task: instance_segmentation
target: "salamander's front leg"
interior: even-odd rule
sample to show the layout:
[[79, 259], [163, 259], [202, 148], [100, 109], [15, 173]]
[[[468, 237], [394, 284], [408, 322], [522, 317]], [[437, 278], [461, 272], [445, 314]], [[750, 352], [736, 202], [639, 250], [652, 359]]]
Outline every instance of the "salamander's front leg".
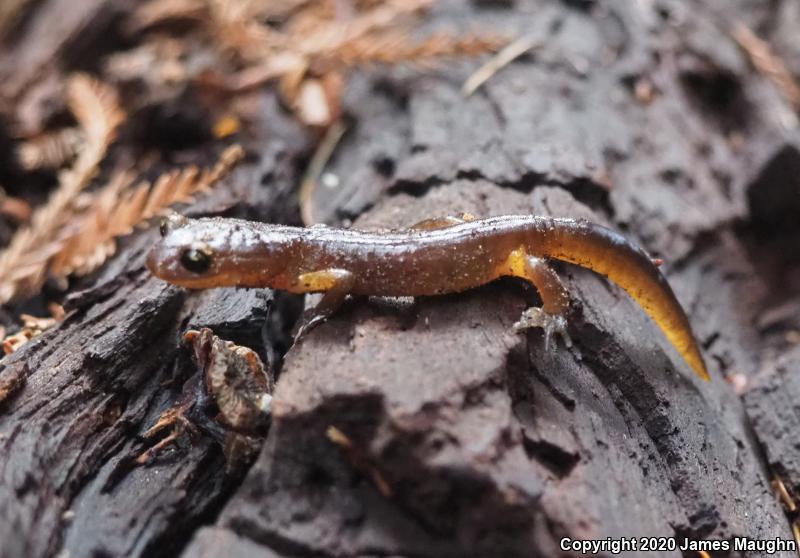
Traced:
[[355, 281], [355, 275], [349, 271], [341, 269], [329, 269], [303, 274], [298, 279], [298, 283], [305, 292], [324, 292], [322, 299], [314, 308], [305, 311], [300, 321], [300, 325], [295, 336], [295, 342], [299, 341], [308, 331], [326, 320], [340, 307], [351, 290]]
[[571, 340], [567, 333], [565, 315], [569, 306], [569, 294], [556, 273], [550, 268], [545, 260], [528, 255], [523, 249], [519, 248], [511, 253], [504, 264], [505, 269], [503, 274], [522, 278], [533, 284], [539, 293], [542, 300], [542, 307], [531, 307], [525, 310], [513, 327], [515, 332], [520, 332], [530, 328], [539, 327], [543, 328], [545, 335], [545, 349], [549, 348], [550, 339], [554, 333], [560, 334], [567, 346], [571, 346]]

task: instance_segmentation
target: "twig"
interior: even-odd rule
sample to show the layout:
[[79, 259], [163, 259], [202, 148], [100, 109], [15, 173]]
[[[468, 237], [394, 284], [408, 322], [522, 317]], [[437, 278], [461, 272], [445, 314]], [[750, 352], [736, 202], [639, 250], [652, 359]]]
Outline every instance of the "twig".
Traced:
[[793, 523], [792, 521], [792, 530], [795, 542], [798, 549], [798, 554], [800, 554], [800, 525], [798, 525], [798, 521], [794, 521]]
[[780, 476], [776, 475], [775, 476], [772, 483], [773, 487], [776, 491], [789, 512], [793, 512], [797, 510], [796, 503], [790, 495], [787, 489]]
[[303, 177], [299, 191], [299, 202], [302, 222], [307, 226], [315, 224], [313, 199], [320, 177], [338, 144], [346, 131], [346, 127], [341, 120], [338, 120], [328, 128], [324, 137], [318, 146]]
[[465, 97], [469, 97], [482, 85], [501, 69], [520, 56], [534, 48], [538, 48], [541, 44], [529, 36], [523, 36], [510, 43], [472, 74], [465, 82], [462, 88], [462, 93]]
[[731, 34], [740, 46], [748, 55], [753, 66], [770, 80], [779, 90], [782, 95], [797, 113], [800, 109], [800, 87], [782, 59], [774, 53], [768, 43], [756, 36], [754, 32], [742, 22], [737, 22], [732, 27]]

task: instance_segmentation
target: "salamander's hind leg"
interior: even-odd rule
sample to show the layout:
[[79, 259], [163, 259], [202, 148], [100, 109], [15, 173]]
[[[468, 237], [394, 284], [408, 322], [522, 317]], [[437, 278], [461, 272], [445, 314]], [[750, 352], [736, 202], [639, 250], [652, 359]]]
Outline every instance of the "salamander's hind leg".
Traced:
[[528, 255], [520, 248], [511, 253], [506, 261], [504, 274], [522, 278], [532, 283], [539, 293], [543, 303], [541, 307], [530, 307], [523, 312], [519, 319], [513, 326], [514, 332], [521, 332], [529, 328], [540, 327], [545, 331], [545, 348], [548, 349], [551, 337], [556, 333], [560, 334], [567, 346], [571, 346], [571, 341], [567, 332], [565, 315], [569, 306], [569, 294], [556, 273], [550, 268], [545, 260]]
[[427, 219], [414, 224], [409, 228], [413, 230], [432, 230], [444, 228], [475, 220], [475, 216], [469, 213], [464, 212], [459, 214]]
[[305, 311], [301, 317], [300, 324], [294, 338], [295, 342], [299, 341], [305, 334], [316, 326], [325, 321], [334, 314], [336, 310], [340, 307], [351, 290], [355, 280], [355, 275], [349, 271], [341, 269], [328, 269], [301, 275], [298, 279], [299, 284], [308, 292], [324, 292], [322, 299], [315, 307]]

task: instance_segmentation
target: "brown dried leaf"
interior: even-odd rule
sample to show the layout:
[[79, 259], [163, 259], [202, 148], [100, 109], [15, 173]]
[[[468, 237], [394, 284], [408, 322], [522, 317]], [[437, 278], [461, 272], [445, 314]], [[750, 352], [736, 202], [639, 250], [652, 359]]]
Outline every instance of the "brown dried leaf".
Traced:
[[19, 318], [23, 321], [23, 326], [21, 330], [11, 335], [6, 336], [4, 330], [2, 336], [2, 346], [5, 354], [9, 354], [17, 350], [27, 342], [50, 328], [63, 319], [64, 315], [63, 308], [59, 305], [55, 305], [51, 310], [53, 316], [46, 318], [41, 318], [26, 314], [22, 314]]

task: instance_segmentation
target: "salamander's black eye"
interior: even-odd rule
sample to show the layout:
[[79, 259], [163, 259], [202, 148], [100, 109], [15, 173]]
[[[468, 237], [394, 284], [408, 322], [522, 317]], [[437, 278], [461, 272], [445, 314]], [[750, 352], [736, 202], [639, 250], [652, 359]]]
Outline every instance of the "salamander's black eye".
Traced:
[[188, 248], [180, 255], [180, 261], [184, 268], [191, 272], [199, 274], [206, 272], [210, 267], [212, 259], [209, 250], [197, 248]]
[[159, 225], [159, 230], [161, 237], [165, 237], [167, 234], [169, 230], [169, 226], [168, 219], [166, 218], [162, 218]]

